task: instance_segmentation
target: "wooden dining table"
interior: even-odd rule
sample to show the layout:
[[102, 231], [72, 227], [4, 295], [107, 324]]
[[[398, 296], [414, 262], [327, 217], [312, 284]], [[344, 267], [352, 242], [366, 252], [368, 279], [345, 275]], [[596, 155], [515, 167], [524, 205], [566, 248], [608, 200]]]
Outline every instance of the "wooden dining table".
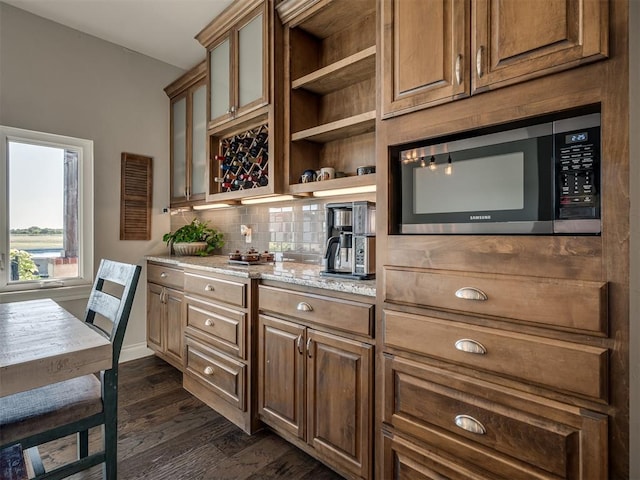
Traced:
[[112, 344], [107, 338], [89, 325], [74, 316], [51, 299], [44, 299], [0, 304], [0, 397], [9, 395], [76, 377], [111, 368], [112, 362]]

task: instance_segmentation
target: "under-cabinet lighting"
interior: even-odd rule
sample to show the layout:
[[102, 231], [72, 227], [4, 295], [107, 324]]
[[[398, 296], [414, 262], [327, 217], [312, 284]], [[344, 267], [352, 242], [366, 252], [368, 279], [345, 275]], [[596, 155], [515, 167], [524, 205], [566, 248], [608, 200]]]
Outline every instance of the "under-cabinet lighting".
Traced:
[[314, 197], [324, 197], [344, 195], [354, 194], [369, 193], [376, 191], [376, 185], [366, 185], [364, 186], [351, 187], [343, 188], [326, 190], [318, 191], [313, 193]]
[[297, 197], [293, 195], [273, 195], [275, 196], [258, 197], [245, 199], [241, 200], [242, 205], [247, 205], [267, 203], [287, 201], [292, 200]]
[[237, 203], [213, 203], [211, 204], [193, 205], [193, 209], [198, 211], [203, 210], [216, 209], [233, 207]]
[[192, 211], [192, 207], [188, 206], [187, 207], [183, 207], [173, 208], [170, 209], [170, 214], [173, 215], [186, 213]]

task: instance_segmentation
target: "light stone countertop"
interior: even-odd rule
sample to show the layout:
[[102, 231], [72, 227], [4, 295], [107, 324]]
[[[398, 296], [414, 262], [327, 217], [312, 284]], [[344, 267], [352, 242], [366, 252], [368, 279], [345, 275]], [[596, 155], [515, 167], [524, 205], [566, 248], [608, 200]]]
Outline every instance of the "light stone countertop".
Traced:
[[271, 280], [298, 285], [375, 297], [376, 293], [376, 280], [355, 280], [320, 276], [321, 266], [293, 262], [289, 261], [268, 263], [256, 265], [246, 265], [230, 264], [227, 256], [210, 256], [206, 257], [190, 256], [148, 255], [145, 260], [182, 267], [245, 278]]

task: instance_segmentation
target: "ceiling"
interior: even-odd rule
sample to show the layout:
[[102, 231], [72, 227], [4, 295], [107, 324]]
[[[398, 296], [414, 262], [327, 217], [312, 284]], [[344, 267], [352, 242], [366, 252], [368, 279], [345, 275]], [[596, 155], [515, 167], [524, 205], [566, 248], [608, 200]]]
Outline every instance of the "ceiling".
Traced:
[[193, 37], [234, 0], [0, 0], [6, 3], [34, 14], [162, 61], [186, 70], [205, 58], [205, 48]]

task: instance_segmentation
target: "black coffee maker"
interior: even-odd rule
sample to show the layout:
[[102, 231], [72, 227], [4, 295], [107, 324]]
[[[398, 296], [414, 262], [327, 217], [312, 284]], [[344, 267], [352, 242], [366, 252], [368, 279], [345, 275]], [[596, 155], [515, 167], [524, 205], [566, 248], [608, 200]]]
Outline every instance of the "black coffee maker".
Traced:
[[326, 223], [327, 239], [323, 262], [324, 269], [320, 275], [356, 279], [370, 279], [375, 277], [375, 203], [360, 200], [359, 202], [333, 203], [326, 205]]

